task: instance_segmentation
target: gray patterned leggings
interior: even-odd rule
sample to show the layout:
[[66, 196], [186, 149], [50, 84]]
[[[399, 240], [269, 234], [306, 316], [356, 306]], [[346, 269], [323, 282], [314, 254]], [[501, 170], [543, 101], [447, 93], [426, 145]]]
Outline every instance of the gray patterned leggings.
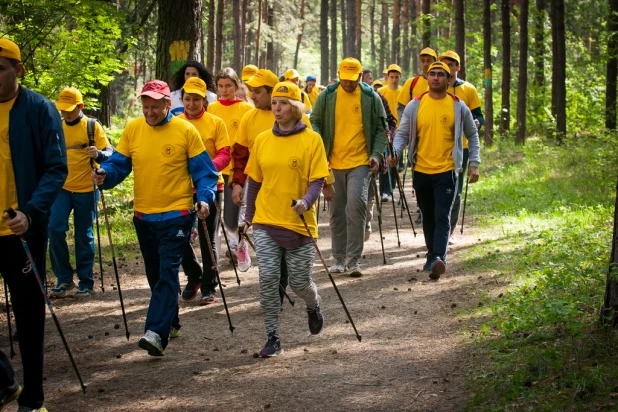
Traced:
[[279, 246], [265, 230], [256, 229], [254, 233], [256, 253], [259, 268], [260, 296], [260, 303], [264, 316], [265, 327], [267, 335], [275, 333], [279, 337], [279, 319], [280, 309], [279, 284], [281, 272], [281, 257], [285, 255], [289, 276], [289, 285], [296, 295], [305, 301], [307, 309], [311, 310], [318, 306], [320, 301], [316, 286], [312, 279], [311, 274], [316, 251], [311, 243], [292, 249], [286, 249]]

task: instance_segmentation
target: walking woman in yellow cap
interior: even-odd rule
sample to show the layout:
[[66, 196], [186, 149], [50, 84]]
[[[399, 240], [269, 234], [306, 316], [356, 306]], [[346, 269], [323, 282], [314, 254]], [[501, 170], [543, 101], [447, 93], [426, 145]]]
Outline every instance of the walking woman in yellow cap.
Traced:
[[[271, 105], [275, 120], [273, 128], [257, 135], [246, 169], [248, 177], [246, 222], [241, 226], [254, 225], [255, 246], [259, 269], [260, 293], [260, 305], [263, 309], [267, 341], [260, 353], [260, 357], [274, 357], [281, 351], [279, 323], [280, 299], [278, 291], [281, 272], [281, 259], [285, 257], [289, 274], [289, 285], [296, 295], [305, 301], [308, 314], [309, 329], [312, 334], [319, 334], [323, 325], [323, 317], [320, 311], [320, 298], [311, 276], [315, 250], [299, 215], [304, 215], [313, 236], [317, 237], [317, 224], [314, 205], [329, 174], [325, 150], [320, 136], [311, 130], [301, 120], [304, 108], [298, 87], [288, 82], [275, 84], [271, 97]], [[290, 206], [292, 200], [296, 200], [295, 207]]]

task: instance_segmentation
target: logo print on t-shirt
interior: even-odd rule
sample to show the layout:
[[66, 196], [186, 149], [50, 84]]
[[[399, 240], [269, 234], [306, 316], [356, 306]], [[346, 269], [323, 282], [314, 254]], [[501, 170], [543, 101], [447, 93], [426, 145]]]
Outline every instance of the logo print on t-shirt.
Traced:
[[300, 159], [297, 157], [291, 157], [288, 162], [288, 166], [292, 169], [299, 169], [299, 168], [301, 165]]
[[240, 127], [239, 126], [239, 120], [237, 119], [232, 119], [230, 123], [231, 127], [236, 128]]
[[352, 107], [352, 109], [353, 113], [357, 114], [360, 113], [361, 109], [359, 104], [354, 104]]
[[167, 156], [171, 156], [174, 154], [174, 150], [173, 146], [169, 145], [165, 145], [161, 150], [163, 155]]
[[442, 124], [446, 124], [448, 123], [450, 119], [448, 115], [445, 114], [440, 117], [440, 121]]

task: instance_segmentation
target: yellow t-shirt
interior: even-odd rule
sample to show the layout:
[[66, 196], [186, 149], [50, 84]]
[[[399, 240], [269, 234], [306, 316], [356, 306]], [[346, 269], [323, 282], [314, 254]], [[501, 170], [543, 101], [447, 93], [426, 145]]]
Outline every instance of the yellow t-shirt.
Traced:
[[330, 167], [334, 169], [348, 169], [369, 164], [369, 158], [366, 139], [363, 130], [361, 103], [361, 88], [357, 87], [353, 93], [348, 93], [339, 85], [337, 91], [335, 109], [335, 132], [329, 160]]
[[[0, 104], [0, 212], [2, 212], [10, 207], [14, 209], [18, 209], [18, 202], [12, 160], [9, 143], [9, 114], [14, 104], [16, 97], [8, 101]], [[6, 236], [15, 234], [8, 228], [8, 220], [0, 219], [0, 236]]]
[[420, 101], [417, 117], [417, 146], [416, 163], [413, 170], [428, 174], [433, 174], [442, 173], [454, 169], [454, 160], [452, 156], [452, 152], [454, 147], [454, 124], [455, 118], [454, 103], [454, 99], [448, 95], [444, 98], [437, 100], [432, 99], [429, 95], [425, 95]]
[[[255, 108], [253, 108], [242, 117], [237, 133], [235, 142], [248, 148], [250, 153], [252, 151], [255, 139], [260, 133], [273, 128], [275, 121], [275, 117], [271, 110], [266, 110]], [[301, 120], [306, 124], [308, 129], [312, 129], [311, 124], [307, 116], [304, 113]]]
[[121, 154], [131, 158], [134, 172], [134, 211], [150, 214], [189, 209], [193, 208], [192, 180], [189, 172], [188, 159], [197, 156], [206, 150], [197, 129], [187, 121], [173, 117], [169, 122], [161, 126], [149, 126], [144, 118], [138, 118], [128, 123], [124, 130], [116, 150]]
[[[231, 151], [236, 140], [236, 134], [243, 116], [247, 112], [254, 108], [247, 102], [241, 102], [226, 106], [219, 101], [207, 105], [207, 112], [220, 118], [223, 120], [226, 126], [229, 138]], [[233, 158], [229, 164], [222, 172], [223, 175], [229, 175], [233, 166]]]
[[[307, 128], [302, 132], [286, 137], [275, 136], [270, 129], [257, 136], [245, 171], [254, 181], [262, 183], [256, 202], [256, 210], [253, 223], [273, 225], [285, 228], [301, 234], [306, 235], [306, 229], [300, 218], [293, 210], [291, 206], [292, 199], [301, 199], [305, 194], [310, 182], [326, 178], [329, 174], [325, 151], [320, 135]], [[304, 216], [313, 236], [318, 237], [317, 223], [315, 215], [315, 204], [305, 212]]]
[[315, 86], [310, 93], [305, 91], [305, 92], [309, 98], [310, 101], [312, 106], [314, 106], [319, 93], [319, 90], [317, 86]]
[[304, 90], [301, 90], [302, 98], [303, 98], [302, 101], [304, 102], [305, 108], [305, 112], [313, 108], [313, 104]]
[[[465, 81], [464, 83], [455, 87], [449, 87], [447, 92], [455, 95], [468, 106], [469, 110], [473, 110], [482, 106], [476, 89], [471, 83]], [[468, 148], [468, 140], [464, 135], [463, 144], [463, 148]]]
[[[230, 146], [230, 141], [224, 121], [218, 117], [208, 113], [204, 113], [199, 119], [188, 119], [184, 113], [177, 117], [184, 120], [194, 125], [197, 129], [202, 139], [202, 141], [211, 159], [215, 158], [217, 151]], [[222, 172], [218, 172], [219, 177], [217, 183], [219, 185], [224, 183]], [[229, 165], [222, 169], [225, 170]]]
[[412, 97], [410, 97], [410, 89], [414, 79], [416, 76], [408, 79], [400, 91], [398, 103], [395, 107], [394, 111], [396, 111], [399, 103], [405, 107], [412, 99], [413, 99], [425, 92], [429, 90], [428, 82], [424, 76], [420, 75], [415, 85], [413, 90]]
[[384, 96], [388, 103], [391, 112], [395, 118], [397, 127], [399, 126], [399, 118], [397, 112], [397, 108], [399, 95], [402, 88], [400, 87], [395, 90], [391, 89], [389, 86], [385, 86], [377, 90], [382, 96]]
[[[87, 147], [82, 146], [88, 144], [87, 126], [88, 118], [84, 115], [77, 125], [69, 126], [64, 120], [62, 125], [65, 137], [67, 152], [68, 175], [63, 187], [67, 191], [79, 193], [86, 193], [94, 190], [91, 178], [91, 169], [90, 160]], [[101, 125], [97, 122], [94, 129], [94, 146], [100, 150], [110, 145], [110, 144]]]

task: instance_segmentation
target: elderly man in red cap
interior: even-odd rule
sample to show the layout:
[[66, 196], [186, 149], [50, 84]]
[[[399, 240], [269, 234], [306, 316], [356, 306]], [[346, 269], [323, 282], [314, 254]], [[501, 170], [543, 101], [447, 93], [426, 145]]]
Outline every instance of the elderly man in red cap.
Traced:
[[195, 208], [199, 217], [205, 219], [213, 207], [218, 175], [195, 126], [172, 115], [170, 109], [171, 103], [169, 87], [164, 81], [154, 80], [147, 83], [142, 90], [141, 97], [144, 117], [129, 122], [124, 130], [115, 152], [92, 176], [94, 183], [104, 189], [111, 188], [122, 182], [134, 168], [134, 224], [144, 260], [147, 278], [152, 293], [146, 318], [145, 333], [139, 342], [139, 347], [147, 351], [152, 356], [163, 356], [171, 332], [180, 328], [178, 313], [179, 268], [185, 247], [189, 239], [194, 218], [192, 181], [195, 185], [197, 201]]

